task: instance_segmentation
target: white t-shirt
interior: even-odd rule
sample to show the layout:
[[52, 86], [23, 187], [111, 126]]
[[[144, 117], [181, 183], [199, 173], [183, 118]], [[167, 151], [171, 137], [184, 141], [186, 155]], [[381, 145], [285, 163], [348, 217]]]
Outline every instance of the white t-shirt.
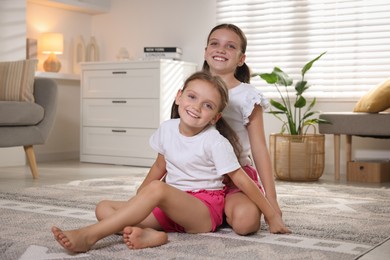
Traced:
[[251, 152], [249, 139], [248, 132], [246, 126], [249, 121], [249, 116], [251, 115], [255, 105], [259, 105], [266, 109], [269, 107], [269, 103], [262, 93], [252, 85], [245, 83], [241, 83], [241, 84], [229, 90], [229, 102], [223, 112], [223, 116], [228, 123], [236, 133], [238, 135], [240, 142], [242, 146], [242, 152], [240, 158], [240, 164], [243, 166], [251, 165], [251, 161], [250, 156]]
[[155, 133], [150, 137], [150, 144], [153, 149], [165, 157], [167, 170], [166, 181], [169, 184], [181, 190], [188, 191], [211, 190], [220, 190], [224, 188], [223, 179], [223, 175], [240, 168], [240, 165], [228, 140], [221, 135], [213, 126], [208, 127], [200, 133], [194, 136], [190, 137], [183, 136], [179, 131], [179, 125], [180, 119], [172, 119], [163, 122]]

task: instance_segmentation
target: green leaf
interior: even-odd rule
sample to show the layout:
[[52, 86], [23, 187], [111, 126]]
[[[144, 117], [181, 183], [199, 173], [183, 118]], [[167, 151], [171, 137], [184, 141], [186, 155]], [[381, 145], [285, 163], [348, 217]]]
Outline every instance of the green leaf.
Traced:
[[275, 115], [280, 114], [285, 114], [285, 112], [281, 111], [275, 111], [274, 110], [267, 112], [267, 113]]
[[272, 73], [261, 73], [263, 74], [258, 74], [259, 76], [269, 84], [276, 84], [278, 81], [278, 76], [276, 74]]
[[299, 108], [303, 108], [306, 104], [306, 100], [303, 96], [299, 96], [299, 97], [296, 101], [294, 105], [294, 107]]
[[324, 119], [317, 119], [319, 125], [320, 124], [333, 124], [329, 121]]
[[314, 98], [307, 109], [307, 111], [309, 111], [313, 108], [316, 103], [316, 98]]
[[310, 69], [315, 61], [319, 60], [326, 52], [324, 52], [318, 56], [314, 59], [309, 62], [303, 67], [301, 71], [302, 76], [302, 78], [309, 69], [310, 71]]
[[286, 129], [286, 124], [283, 124], [281, 130], [281, 134], [284, 134], [286, 132], [287, 128]]
[[[325, 120], [317, 118], [311, 118], [320, 112], [316, 111], [311, 111], [317, 102], [315, 97], [309, 105], [303, 94], [310, 86], [307, 81], [304, 80], [304, 76], [307, 71], [310, 70], [314, 63], [322, 57], [327, 52], [324, 52], [306, 64], [301, 70], [301, 79], [295, 85], [295, 93], [296, 97], [292, 99], [289, 94], [290, 88], [287, 87], [293, 85], [293, 79], [278, 67], [274, 67], [272, 73], [252, 74], [252, 76], [259, 76], [269, 84], [273, 84], [280, 96], [281, 101], [279, 102], [272, 99], [270, 100], [271, 106], [270, 112], [266, 112], [274, 115], [279, 120], [283, 123], [281, 131], [282, 133], [287, 132], [292, 135], [305, 134], [308, 128], [313, 125], [320, 123], [330, 123]], [[281, 86], [285, 86], [285, 91], [280, 91]]]
[[307, 85], [307, 81], [298, 81], [296, 84], [295, 88], [297, 97], [298, 95], [302, 95], [305, 91], [306, 90], [310, 87], [308, 86]]
[[282, 85], [288, 87], [286, 86], [291, 86], [293, 83], [293, 79], [287, 74], [279, 68], [278, 67], [274, 67], [272, 74], [276, 74], [278, 78], [277, 84]]
[[314, 115], [315, 114], [319, 112], [315, 111], [314, 112], [310, 112], [306, 113], [305, 114], [302, 119], [303, 120], [309, 117]]
[[272, 99], [271, 98], [270, 103], [271, 105], [276, 108], [282, 111], [286, 112], [287, 110], [287, 108], [285, 106], [278, 102]]
[[304, 121], [303, 126], [314, 125], [318, 123], [318, 119], [311, 119]]

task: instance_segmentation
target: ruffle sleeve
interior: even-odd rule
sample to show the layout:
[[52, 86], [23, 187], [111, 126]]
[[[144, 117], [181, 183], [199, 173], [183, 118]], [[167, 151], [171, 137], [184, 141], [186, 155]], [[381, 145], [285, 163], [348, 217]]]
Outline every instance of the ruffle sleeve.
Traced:
[[242, 112], [244, 125], [246, 125], [249, 121], [249, 116], [251, 115], [255, 105], [260, 105], [265, 111], [270, 105], [268, 99], [264, 97], [263, 93], [259, 90], [252, 86], [250, 90], [246, 93], [245, 101], [242, 108], [243, 110]]

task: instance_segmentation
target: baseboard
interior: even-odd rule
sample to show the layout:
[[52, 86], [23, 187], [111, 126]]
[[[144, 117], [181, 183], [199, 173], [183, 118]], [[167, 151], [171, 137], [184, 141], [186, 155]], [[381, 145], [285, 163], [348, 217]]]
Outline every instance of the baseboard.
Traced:
[[25, 154], [23, 147], [7, 147], [3, 148], [3, 146], [0, 150], [0, 167], [6, 167], [17, 166], [26, 165]]
[[72, 160], [77, 160], [80, 158], [79, 151], [72, 151], [68, 152], [60, 152], [40, 153], [36, 153], [36, 158], [37, 162], [49, 162], [53, 161]]
[[[22, 147], [12, 147], [10, 148], [2, 148], [0, 151], [0, 167], [22, 166], [27, 164], [25, 157], [25, 153]], [[80, 156], [79, 151], [61, 152], [39, 153], [39, 151], [35, 151], [36, 160], [39, 164], [39, 162], [46, 162], [66, 160], [79, 160]]]

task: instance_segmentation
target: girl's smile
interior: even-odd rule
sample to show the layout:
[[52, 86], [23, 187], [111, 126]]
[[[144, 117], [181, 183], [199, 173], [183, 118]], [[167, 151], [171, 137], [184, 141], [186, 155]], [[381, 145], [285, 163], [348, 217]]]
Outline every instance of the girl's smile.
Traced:
[[223, 75], [234, 73], [237, 67], [243, 64], [246, 56], [242, 53], [241, 46], [241, 40], [237, 34], [228, 29], [222, 28], [214, 31], [210, 36], [208, 40], [207, 46], [205, 50], [204, 57], [210, 68], [210, 72], [214, 75], [219, 75], [223, 77]]
[[227, 61], [227, 58], [220, 56], [213, 56], [213, 59], [217, 61]]
[[194, 118], [201, 118], [197, 115], [195, 114], [197, 113], [195, 113], [190, 110], [186, 110], [186, 111], [188, 115], [193, 117]]
[[215, 124], [221, 116], [220, 110], [221, 104], [221, 97], [218, 91], [211, 83], [197, 79], [189, 82], [186, 88], [178, 92], [175, 103], [179, 106], [179, 113], [181, 120], [180, 127], [180, 131], [183, 135], [192, 136], [202, 131], [206, 127], [211, 124]]

